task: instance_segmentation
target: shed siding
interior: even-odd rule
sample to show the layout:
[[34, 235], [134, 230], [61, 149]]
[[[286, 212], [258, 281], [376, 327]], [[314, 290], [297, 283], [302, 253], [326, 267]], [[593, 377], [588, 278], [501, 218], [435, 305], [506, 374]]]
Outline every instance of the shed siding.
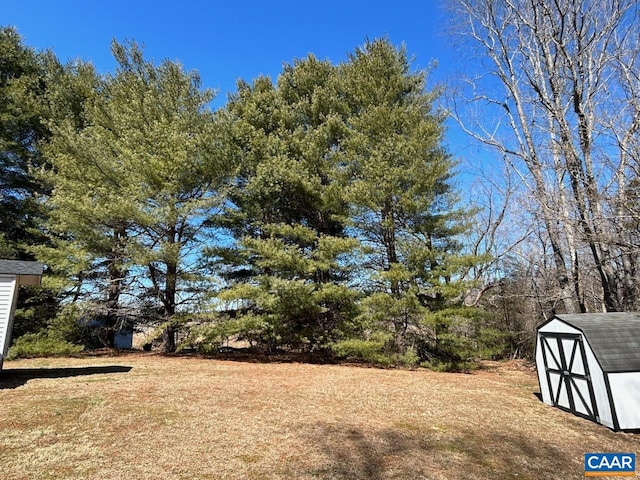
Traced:
[[640, 429], [640, 372], [631, 372], [627, 373], [615, 373], [609, 374], [609, 380], [613, 397], [613, 400], [617, 414], [620, 429]]
[[538, 378], [541, 391], [542, 401], [547, 404], [552, 405], [551, 395], [546, 377], [546, 373], [544, 369], [544, 361], [542, 349], [541, 344], [540, 335], [538, 335], [536, 342], [536, 361]]
[[614, 428], [613, 415], [609, 402], [609, 399], [603, 372], [600, 365], [595, 356], [588, 340], [583, 335], [583, 340], [588, 364], [597, 407], [600, 419], [600, 423], [610, 428]]
[[561, 333], [582, 334], [581, 331], [562, 321], [556, 318], [550, 321], [539, 329], [540, 332], [557, 333]]
[[16, 276], [9, 276], [1, 275], [0, 278], [0, 361], [5, 357], [8, 351], [10, 340], [10, 331], [12, 327], [12, 320], [13, 313], [12, 311], [15, 307], [15, 297], [18, 293]]

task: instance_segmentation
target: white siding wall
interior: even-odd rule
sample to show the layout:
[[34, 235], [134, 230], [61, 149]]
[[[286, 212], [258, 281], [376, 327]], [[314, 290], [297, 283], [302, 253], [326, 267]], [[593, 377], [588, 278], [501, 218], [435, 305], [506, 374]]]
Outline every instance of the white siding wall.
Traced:
[[536, 341], [536, 361], [537, 373], [543, 402], [549, 405], [552, 405], [551, 395], [547, 381], [544, 361], [541, 343], [539, 334]]
[[627, 373], [609, 373], [609, 380], [620, 429], [640, 429], [640, 372], [631, 372]]
[[549, 333], [562, 333], [577, 334], [581, 334], [581, 331], [571, 326], [564, 322], [557, 319], [553, 319], [538, 331]]
[[17, 285], [17, 281], [15, 276], [4, 276], [0, 275], [0, 367], [2, 361], [8, 352], [9, 346], [11, 340], [10, 335], [13, 324], [13, 313], [15, 309], [15, 302], [18, 290]]
[[597, 407], [600, 419], [600, 423], [610, 428], [614, 428], [612, 412], [604, 378], [604, 374], [586, 338], [583, 338], [587, 360], [587, 364], [588, 364]]

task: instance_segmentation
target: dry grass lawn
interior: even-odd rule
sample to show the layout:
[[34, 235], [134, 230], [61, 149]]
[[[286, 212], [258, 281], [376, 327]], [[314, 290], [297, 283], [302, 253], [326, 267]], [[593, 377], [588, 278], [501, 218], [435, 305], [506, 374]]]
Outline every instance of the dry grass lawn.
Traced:
[[584, 452], [640, 452], [640, 435], [618, 433], [542, 404], [533, 393], [539, 391], [534, 373], [515, 363], [497, 364], [473, 374], [449, 374], [426, 371], [385, 370], [348, 366], [289, 363], [253, 363], [143, 354], [67, 359], [23, 360], [6, 362], [0, 378], [0, 475], [2, 479], [366, 479], [559, 479], [582, 478]]

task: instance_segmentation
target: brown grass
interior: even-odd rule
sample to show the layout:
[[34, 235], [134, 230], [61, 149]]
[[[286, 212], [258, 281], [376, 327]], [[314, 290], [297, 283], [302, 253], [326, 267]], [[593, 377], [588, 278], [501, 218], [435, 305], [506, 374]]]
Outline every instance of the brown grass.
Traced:
[[615, 433], [603, 427], [544, 405], [533, 394], [539, 389], [533, 372], [515, 363], [497, 364], [473, 374], [449, 374], [424, 371], [383, 370], [349, 366], [288, 363], [251, 363], [139, 354], [71, 359], [21, 360], [6, 363], [0, 379], [0, 474], [3, 479], [321, 479], [558, 479], [581, 478], [584, 452], [640, 452], [640, 435]]

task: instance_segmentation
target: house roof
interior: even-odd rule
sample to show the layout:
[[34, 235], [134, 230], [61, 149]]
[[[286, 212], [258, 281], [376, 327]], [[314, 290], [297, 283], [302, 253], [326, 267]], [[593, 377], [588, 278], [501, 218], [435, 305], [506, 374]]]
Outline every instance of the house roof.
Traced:
[[6, 260], [0, 259], [0, 274], [23, 275], [34, 275], [41, 276], [43, 272], [43, 264], [39, 262], [28, 261]]
[[613, 313], [575, 314], [567, 314], [557, 315], [556, 318], [582, 331], [593, 351], [603, 370], [610, 373], [640, 371], [640, 313], [634, 312], [617, 312]]

